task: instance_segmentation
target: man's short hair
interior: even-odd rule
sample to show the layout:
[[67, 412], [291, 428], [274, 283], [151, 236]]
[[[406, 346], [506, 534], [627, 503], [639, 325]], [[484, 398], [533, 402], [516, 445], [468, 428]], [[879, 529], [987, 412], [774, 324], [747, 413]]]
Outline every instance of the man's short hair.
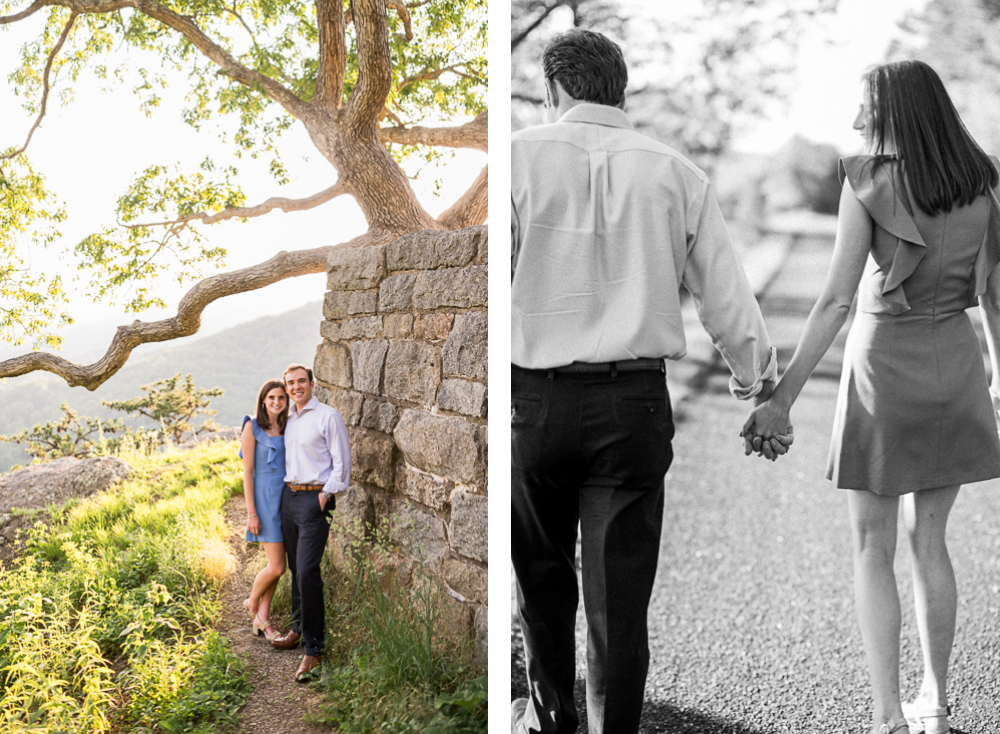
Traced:
[[619, 46], [600, 33], [574, 28], [555, 37], [545, 48], [542, 61], [545, 79], [558, 81], [565, 91], [576, 100], [614, 106], [622, 106], [627, 82], [627, 68]]
[[296, 370], [304, 370], [307, 374], [310, 383], [314, 382], [313, 373], [311, 369], [301, 364], [290, 364], [284, 371], [282, 375], [283, 381], [287, 382], [286, 376], [289, 373]]

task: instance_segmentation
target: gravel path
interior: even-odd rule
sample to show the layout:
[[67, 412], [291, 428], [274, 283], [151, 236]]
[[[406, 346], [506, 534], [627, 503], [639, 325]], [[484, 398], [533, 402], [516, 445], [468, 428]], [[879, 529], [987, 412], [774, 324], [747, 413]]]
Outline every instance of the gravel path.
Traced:
[[[860, 637], [854, 616], [850, 543], [845, 491], [836, 489], [824, 477], [836, 388], [843, 335], [793, 410], [797, 441], [791, 453], [776, 463], [744, 457], [738, 433], [748, 408], [729, 397], [724, 373], [711, 373], [701, 392], [687, 403], [674, 443], [676, 459], [668, 475], [659, 568], [649, 612], [651, 660], [641, 732], [713, 734], [867, 733], [872, 709]], [[958, 577], [960, 608], [951, 679], [952, 720], [956, 734], [998, 734], [1000, 723], [1000, 479], [963, 489], [955, 507], [949, 529], [949, 542]], [[763, 304], [770, 331], [785, 360], [789, 359], [830, 257], [828, 250], [809, 242], [797, 250], [774, 286], [773, 313]], [[902, 692], [907, 698], [917, 692], [921, 671], [919, 644], [912, 610], [908, 555], [901, 539], [896, 565], [903, 605]], [[526, 695], [521, 641], [515, 624], [512, 631], [512, 698]], [[585, 628], [582, 609], [578, 617], [577, 706], [584, 708]]]
[[[303, 718], [307, 712], [318, 710], [322, 698], [310, 691], [308, 685], [296, 683], [292, 678], [301, 658], [301, 650], [282, 651], [272, 647], [263, 637], [253, 637], [249, 616], [241, 603], [249, 594], [254, 576], [267, 562], [257, 544], [249, 544], [244, 541], [245, 503], [241, 495], [231, 499], [226, 507], [228, 520], [233, 530], [231, 543], [239, 564], [238, 570], [231, 576], [224, 589], [223, 612], [218, 630], [229, 638], [236, 653], [247, 662], [252, 691], [249, 699], [239, 712], [242, 730], [248, 734], [317, 734], [331, 731], [325, 727], [306, 723]], [[285, 630], [276, 623], [283, 621], [273, 616], [276, 629]]]

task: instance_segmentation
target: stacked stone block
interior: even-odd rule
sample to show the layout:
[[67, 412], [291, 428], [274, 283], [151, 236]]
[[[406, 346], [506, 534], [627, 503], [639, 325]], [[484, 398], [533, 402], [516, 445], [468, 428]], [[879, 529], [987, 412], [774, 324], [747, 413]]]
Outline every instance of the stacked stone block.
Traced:
[[340, 411], [350, 434], [353, 464], [351, 488], [336, 501], [339, 513], [377, 526], [388, 520], [397, 543], [412, 560], [420, 559], [449, 594], [452, 619], [476, 637], [484, 654], [486, 633], [487, 569], [487, 229], [482, 226], [451, 232], [427, 231], [407, 235], [389, 244], [333, 250], [328, 261], [328, 287], [314, 368], [318, 398]]

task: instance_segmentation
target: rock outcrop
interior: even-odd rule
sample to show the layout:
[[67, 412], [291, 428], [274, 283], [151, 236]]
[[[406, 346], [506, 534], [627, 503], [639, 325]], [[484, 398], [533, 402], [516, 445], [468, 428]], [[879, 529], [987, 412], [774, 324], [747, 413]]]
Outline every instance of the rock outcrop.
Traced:
[[83, 459], [66, 457], [24, 468], [0, 477], [0, 562], [7, 563], [16, 552], [13, 542], [18, 532], [35, 521], [28, 516], [12, 514], [13, 509], [27, 510], [43, 508], [50, 504], [59, 504], [75, 497], [85, 497], [104, 489], [133, 473], [133, 467], [117, 457], [94, 457]]

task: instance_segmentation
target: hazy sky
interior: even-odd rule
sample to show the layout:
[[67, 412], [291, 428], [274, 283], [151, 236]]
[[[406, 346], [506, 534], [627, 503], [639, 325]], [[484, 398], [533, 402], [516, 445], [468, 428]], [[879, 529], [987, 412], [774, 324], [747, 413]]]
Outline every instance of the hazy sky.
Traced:
[[[186, 79], [180, 74], [151, 120], [138, 111], [138, 100], [127, 86], [117, 86], [112, 93], [103, 93], [97, 80], [86, 74], [76, 86], [75, 101], [67, 106], [52, 105], [27, 151], [34, 168], [46, 176], [48, 186], [66, 202], [70, 221], [62, 227], [64, 247], [71, 249], [81, 238], [114, 222], [115, 199], [126, 191], [136, 173], [151, 165], [181, 163], [190, 172], [208, 155], [225, 164], [233, 146], [221, 143], [209, 128], [198, 134], [179, 119]], [[287, 214], [277, 211], [244, 224], [229, 221], [203, 229], [213, 244], [228, 249], [227, 271], [264, 261], [281, 250], [303, 249], [345, 242], [368, 229], [358, 206], [348, 197], [341, 197], [314, 210]], [[293, 182], [278, 188], [267, 172], [267, 160], [258, 161], [242, 182], [249, 206], [273, 196], [300, 198], [319, 192], [336, 181], [336, 172], [312, 145], [300, 124], [284, 135], [280, 150]], [[216, 301], [205, 310], [204, 329], [211, 330], [269, 313], [278, 313], [321, 298], [325, 290], [324, 273], [287, 280], [264, 289]], [[486, 162], [485, 154], [475, 151], [460, 151], [443, 165], [441, 194], [434, 195], [434, 168], [424, 170], [413, 185], [423, 205], [436, 216], [466, 189]], [[115, 325], [138, 318], [147, 321], [173, 316], [178, 299], [191, 287], [164, 280], [158, 289], [170, 306], [169, 311], [125, 314], [123, 308], [76, 297], [70, 311], [81, 327], [104, 322], [109, 340]], [[0, 86], [0, 149], [22, 144], [33, 121], [5, 84]], [[16, 68], [20, 47], [41, 25], [34, 19], [0, 29], [0, 72], [5, 77]], [[48, 270], [62, 267], [51, 250], [35, 255], [31, 267]], [[131, 56], [129, 64], [151, 63], [140, 55]]]
[[[738, 142], [737, 148], [765, 152], [774, 150], [796, 133], [817, 141], [828, 142], [845, 151], [859, 147], [859, 139], [851, 127], [860, 98], [860, 75], [869, 66], [883, 61], [889, 43], [897, 30], [897, 24], [907, 11], [922, 9], [928, 0], [839, 0], [837, 11], [814, 25], [801, 41], [798, 65], [789, 107], [773, 120], [764, 122]], [[674, 17], [682, 17], [701, 6], [697, 0], [673, 0], [669, 4], [656, 0], [619, 0], [624, 14], [635, 19], [663, 17], [668, 11]], [[630, 68], [630, 83], [641, 88], [645, 79], [658, 76], [656, 67], [648, 63]], [[657, 44], [656, 26], [637, 23], [632, 26], [632, 33], [640, 37], [641, 44]], [[554, 33], [570, 26], [573, 17], [568, 12], [552, 14], [544, 31]], [[683, 50], [684, 38], [666, 39], [677, 50]]]

